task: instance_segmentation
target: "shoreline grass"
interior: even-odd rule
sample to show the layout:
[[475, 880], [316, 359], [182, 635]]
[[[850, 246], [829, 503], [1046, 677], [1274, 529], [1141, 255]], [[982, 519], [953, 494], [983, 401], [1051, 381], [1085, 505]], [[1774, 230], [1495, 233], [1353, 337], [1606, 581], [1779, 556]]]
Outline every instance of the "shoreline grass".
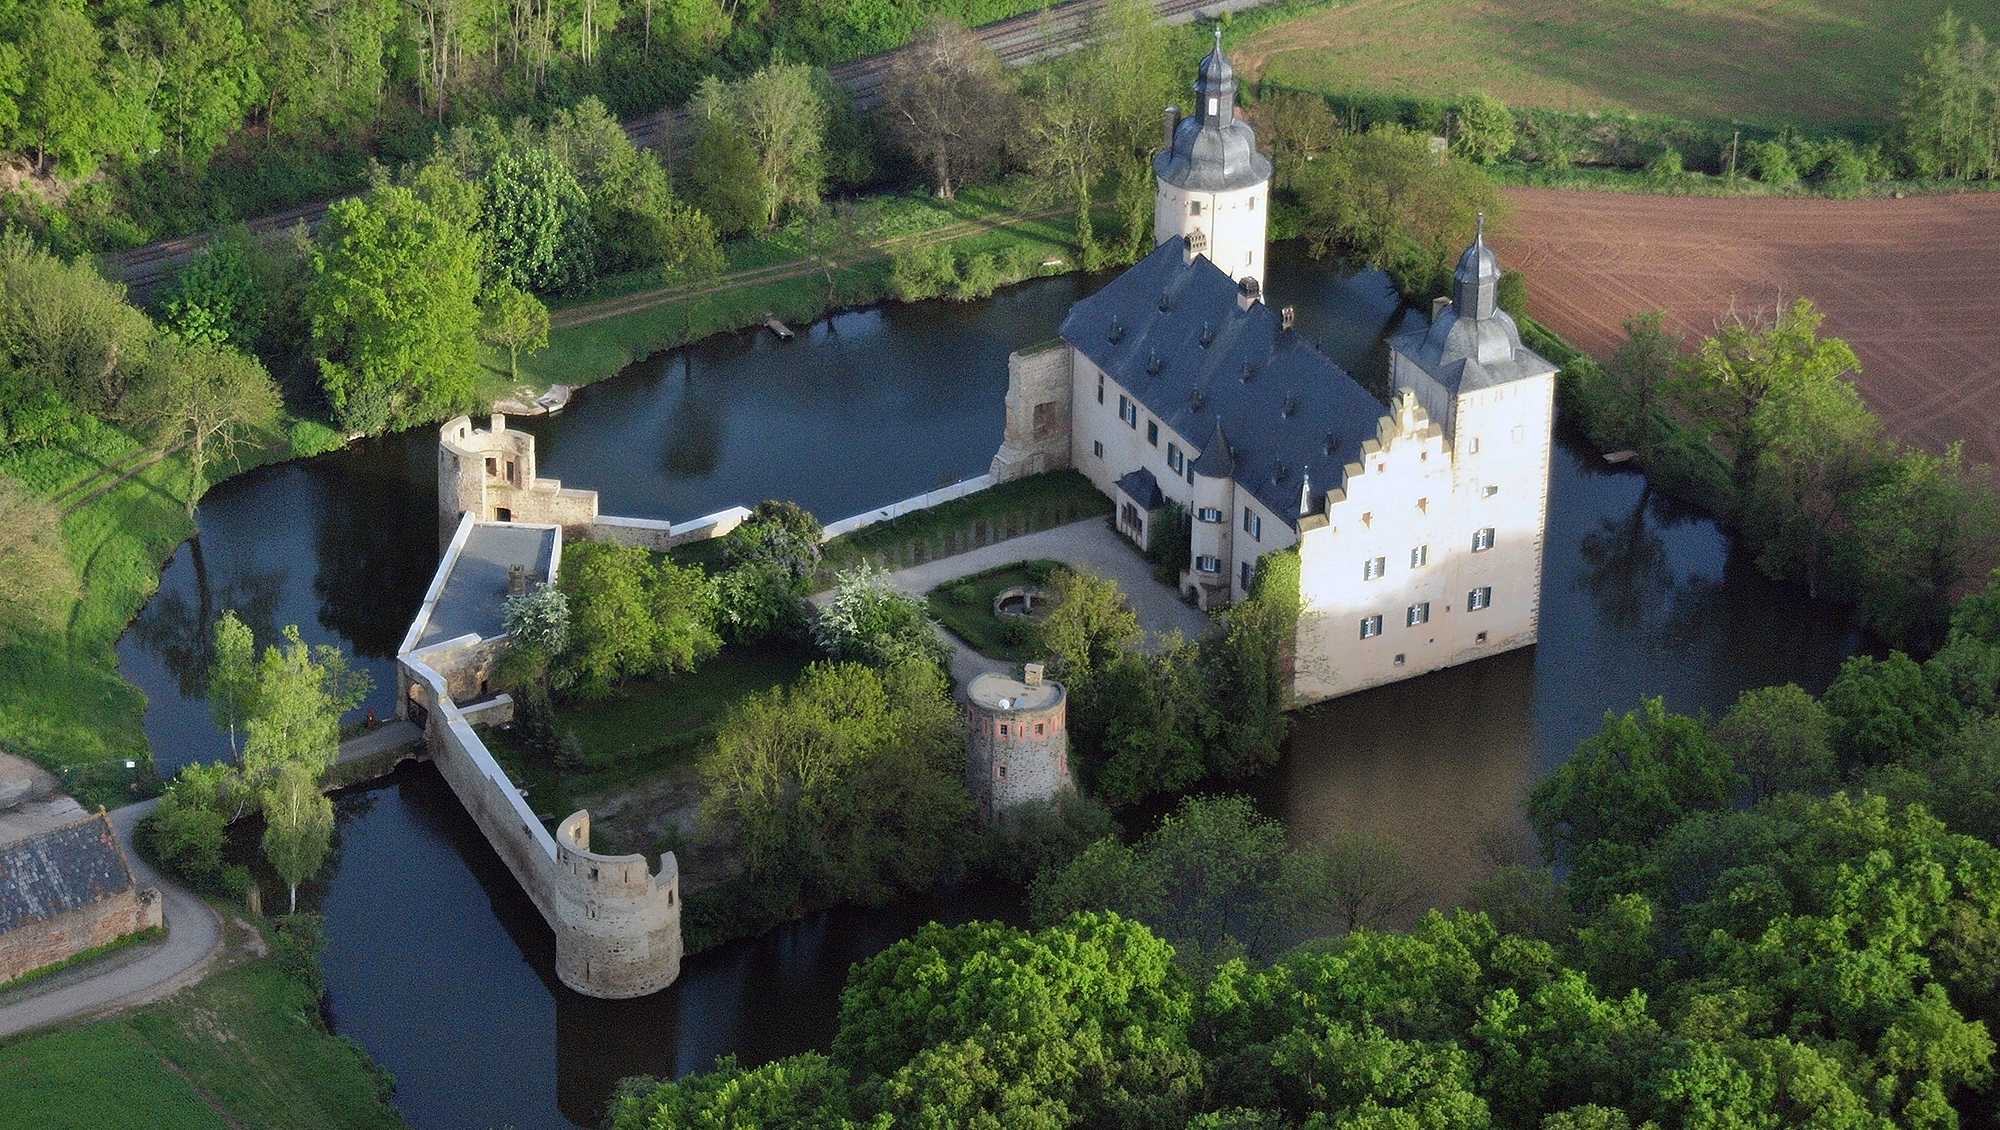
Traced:
[[88, 1126], [96, 1130], [187, 1130], [253, 1125], [263, 1130], [408, 1130], [387, 1101], [389, 1082], [357, 1046], [324, 1028], [312, 989], [286, 972], [275, 958], [263, 958], [225, 970], [162, 1002], [116, 1017], [32, 1033], [0, 1044], [0, 1094], [5, 1096], [7, 1126]]

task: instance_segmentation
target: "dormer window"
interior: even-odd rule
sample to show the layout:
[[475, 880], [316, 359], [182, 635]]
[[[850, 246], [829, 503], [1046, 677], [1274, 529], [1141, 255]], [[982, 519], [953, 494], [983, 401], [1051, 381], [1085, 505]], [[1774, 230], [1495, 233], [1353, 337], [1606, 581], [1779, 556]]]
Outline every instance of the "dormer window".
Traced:
[[1170, 300], [1169, 293], [1163, 290], [1160, 296], [1158, 304], [1158, 310], [1162, 312], [1166, 312], [1170, 310]]
[[1254, 367], [1253, 363], [1249, 361], [1244, 361], [1241, 378], [1242, 382], [1247, 384], [1252, 380], [1254, 372]]
[[1151, 375], [1158, 375], [1162, 370], [1164, 366], [1164, 362], [1159, 353], [1156, 351], [1150, 354], [1147, 366], [1147, 372]]
[[1216, 336], [1214, 326], [1210, 323], [1204, 322], [1199, 339], [1201, 346], [1206, 347], [1212, 344]]
[[1114, 317], [1109, 328], [1108, 335], [1109, 340], [1113, 343], [1121, 341], [1125, 333], [1121, 319]]
[[1298, 406], [1296, 398], [1288, 396], [1284, 401], [1281, 407], [1281, 416], [1288, 418], [1295, 414]]

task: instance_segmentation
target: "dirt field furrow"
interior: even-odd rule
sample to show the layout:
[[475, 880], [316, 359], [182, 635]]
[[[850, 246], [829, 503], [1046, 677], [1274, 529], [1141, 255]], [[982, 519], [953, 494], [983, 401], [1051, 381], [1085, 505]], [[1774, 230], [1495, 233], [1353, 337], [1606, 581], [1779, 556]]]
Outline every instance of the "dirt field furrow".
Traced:
[[1824, 332], [1846, 338], [1862, 361], [1861, 392], [1895, 435], [1936, 449], [1958, 438], [1978, 461], [2000, 464], [2000, 317], [1995, 316], [1989, 265], [2000, 261], [2000, 193], [1843, 201], [1813, 199], [1664, 197], [1536, 189], [1509, 190], [1514, 215], [1494, 241], [1505, 265], [1521, 269], [1530, 283], [1530, 314], [1597, 357], [1608, 357], [1622, 338], [1622, 321], [1649, 308], [1665, 311], [1670, 326], [1695, 340], [1731, 311], [1770, 310], [1799, 296], [1810, 298], [1827, 314]]

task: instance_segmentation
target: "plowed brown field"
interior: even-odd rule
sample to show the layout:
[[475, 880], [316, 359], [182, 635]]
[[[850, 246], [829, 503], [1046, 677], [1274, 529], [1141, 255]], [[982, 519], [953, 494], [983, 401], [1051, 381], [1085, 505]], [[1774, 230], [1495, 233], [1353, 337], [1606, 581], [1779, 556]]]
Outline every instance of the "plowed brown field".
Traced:
[[1514, 214], [1494, 242], [1504, 264], [1527, 275], [1531, 315], [1598, 358], [1608, 357], [1622, 338], [1621, 321], [1633, 314], [1657, 308], [1691, 341], [1706, 333], [1730, 310], [1767, 310], [1801, 296], [1811, 298], [1827, 315], [1823, 331], [1849, 340], [1862, 361], [1861, 391], [1895, 435], [1935, 448], [1962, 438], [1971, 457], [2000, 464], [2000, 193], [1850, 201], [1806, 199], [1665, 197], [1519, 188], [1508, 192]]

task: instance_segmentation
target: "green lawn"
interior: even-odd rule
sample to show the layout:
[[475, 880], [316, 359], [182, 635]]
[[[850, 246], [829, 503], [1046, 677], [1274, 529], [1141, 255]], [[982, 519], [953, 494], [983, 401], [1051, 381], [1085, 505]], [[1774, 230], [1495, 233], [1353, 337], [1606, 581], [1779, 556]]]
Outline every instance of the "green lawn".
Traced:
[[[186, 514], [187, 464], [169, 456], [63, 519], [69, 555], [81, 583], [81, 598], [54, 608], [40, 626], [23, 627], [0, 638], [0, 744], [63, 773], [71, 791], [86, 805], [115, 805], [129, 799], [134, 775], [122, 769], [126, 758], [148, 765], [151, 755], [141, 726], [145, 697], [118, 674], [113, 647], [124, 629], [158, 585], [159, 566], [194, 529]], [[86, 419], [77, 442], [9, 454], [0, 464], [0, 472], [17, 478], [66, 509], [102, 486], [92, 475], [145, 455], [142, 445], [116, 428]], [[259, 463], [289, 452], [281, 433], [246, 451], [245, 464]], [[209, 481], [219, 481], [234, 468], [212, 467]]]
[[[828, 310], [877, 302], [890, 294], [890, 261], [886, 255], [854, 262], [834, 272], [831, 283], [823, 273], [737, 286], [716, 294], [656, 306], [594, 322], [553, 330], [548, 348], [521, 358], [521, 381], [541, 389], [557, 383], [576, 385], [597, 381], [648, 355], [717, 333], [758, 325], [771, 315], [792, 324], [809, 323]], [[871, 197], [848, 207], [849, 232], [840, 241], [841, 246], [927, 232], [965, 221], [1000, 218], [1031, 207], [1024, 186], [1013, 184], [970, 187], [954, 201], [939, 201], [920, 193]], [[1066, 218], [1029, 221], [1014, 228], [965, 236], [950, 245], [966, 255], [1016, 246], [1032, 254], [1032, 262], [1073, 253], [1073, 224]], [[793, 226], [765, 235], [733, 241], [727, 246], [727, 272], [809, 261], [811, 239], [804, 226]], [[651, 288], [655, 282], [642, 272], [605, 279], [592, 294], [552, 304], [556, 312]], [[508, 385], [505, 353], [490, 349], [486, 358], [495, 390]]]
[[1060, 563], [1048, 560], [1037, 560], [1004, 566], [940, 586], [926, 595], [931, 614], [976, 651], [991, 657], [1020, 661], [1038, 659], [1040, 651], [1025, 620], [999, 618], [992, 610], [993, 601], [1003, 591], [1018, 586], [1043, 584]]
[[[1892, 117], [1901, 76], [1912, 66], [1927, 30], [1946, 0], [1348, 0], [1264, 27], [1231, 46], [1239, 74], [1298, 89], [1449, 97], [1480, 89], [1513, 105], [1583, 112], [1611, 110], [1702, 119], [1736, 119], [1761, 125], [1878, 126]], [[1949, 0], [1956, 11], [1993, 32], [2000, 31], [2000, 0]]]
[[576, 734], [586, 766], [567, 772], [530, 753], [516, 739], [516, 731], [486, 730], [484, 740], [517, 785], [526, 788], [537, 812], [562, 816], [574, 809], [576, 799], [684, 766], [703, 753], [727, 712], [750, 694], [793, 682], [815, 656], [809, 647], [772, 643], [726, 648], [687, 674], [629, 682], [605, 698], [558, 704], [558, 727]]
[[0, 1124], [8, 1126], [116, 1130], [251, 1127], [267, 1130], [404, 1127], [402, 1120], [382, 1099], [382, 1081], [359, 1050], [321, 1027], [310, 992], [266, 959], [225, 971], [169, 1000], [120, 1017], [27, 1037], [0, 1047]]
[[821, 578], [829, 583], [834, 573], [866, 559], [891, 568], [940, 557], [1011, 536], [1110, 513], [1111, 503], [1082, 474], [1063, 470], [1016, 480], [931, 508], [868, 527], [834, 539], [826, 545]]

